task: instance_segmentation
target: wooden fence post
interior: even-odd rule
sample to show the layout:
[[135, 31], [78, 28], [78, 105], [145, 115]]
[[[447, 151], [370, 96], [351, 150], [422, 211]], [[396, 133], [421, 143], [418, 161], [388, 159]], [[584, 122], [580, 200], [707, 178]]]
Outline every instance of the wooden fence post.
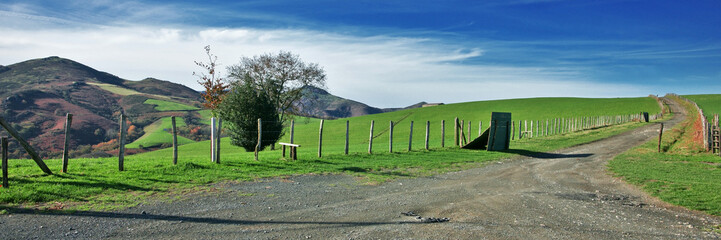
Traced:
[[211, 117], [211, 126], [210, 124], [211, 132], [210, 140], [211, 156], [211, 162], [215, 162], [215, 148], [216, 128], [216, 119], [215, 117]]
[[392, 153], [393, 151], [393, 131], [394, 125], [393, 121], [390, 121], [389, 132], [389, 152]]
[[9, 187], [8, 178], [8, 139], [7, 137], [3, 137], [1, 138], [0, 139], [0, 147], [2, 166], [2, 186], [3, 188], [7, 188]]
[[372, 149], [374, 133], [374, 120], [371, 121], [370, 132], [369, 140], [368, 153], [371, 154], [372, 154]]
[[320, 120], [319, 135], [319, 140], [318, 153], [318, 157], [321, 158], [322, 156], [322, 141], [323, 131], [324, 119], [322, 119]]
[[411, 151], [412, 149], [412, 145], [413, 131], [413, 127], [414, 121], [411, 121], [410, 124], [409, 142], [408, 147], [408, 151]]
[[62, 173], [67, 173], [68, 161], [69, 161], [68, 157], [69, 151], [69, 136], [72, 120], [72, 114], [68, 113], [66, 114], [65, 131], [65, 135], [63, 152], [62, 167]]
[[349, 122], [347, 119], [346, 123], [346, 127], [345, 142], [345, 146], [344, 151], [345, 155], [348, 155], [349, 153]]
[[173, 165], [177, 165], [178, 153], [177, 133], [176, 122], [175, 116], [172, 116], [171, 119], [172, 134], [173, 136], [172, 140], [173, 148], [173, 154], [172, 161]]
[[661, 150], [661, 144], [662, 136], [664, 125], [665, 124], [661, 123], [659, 132], [658, 147], [658, 151], [660, 154]]
[[512, 130], [511, 135], [511, 140], [515, 140], [515, 130], [516, 130], [515, 126], [515, 122], [511, 120], [510, 123], [511, 121], [511, 126]]
[[26, 151], [41, 169], [45, 173], [52, 176], [52, 172], [43, 161], [30, 145], [20, 136], [18, 132], [13, 129], [1, 116], [0, 118], [0, 126], [6, 129], [7, 133], [18, 141], [18, 142]]
[[291, 120], [290, 133], [290, 143], [293, 144], [294, 144], [294, 120]]
[[259, 117], [257, 121], [258, 131], [258, 136], [257, 143], [255, 149], [255, 160], [258, 161], [259, 159], [259, 151], [261, 146], [262, 140], [262, 119], [260, 118]]
[[470, 120], [469, 119], [468, 126], [467, 136], [468, 140], [467, 141], [469, 144], [472, 140], [472, 134], [471, 136], [472, 128], [472, 124]]
[[544, 136], [548, 136], [549, 134], [549, 121], [550, 120], [546, 119], [545, 127]]
[[444, 148], [445, 146], [445, 120], [442, 120], [441, 123], [442, 127], [441, 125], [441, 147]]
[[125, 146], [126, 126], [126, 118], [124, 114], [120, 114], [120, 129], [119, 150], [118, 161], [119, 167], [119, 171], [124, 171], [124, 156]]
[[531, 120], [531, 138], [535, 137], [535, 135], [533, 135], [533, 120]]
[[[215, 162], [216, 164], [220, 164], [221, 152], [220, 154], [221, 145], [220, 147], [221, 142], [222, 126], [222, 119], [218, 117], [217, 122], [216, 138], [215, 143]], [[272, 151], [274, 148], [274, 144], [270, 146]]]
[[454, 145], [457, 146], [459, 145], [459, 133], [458, 129], [459, 121], [458, 117], [456, 117], [454, 123]]
[[459, 142], [458, 146], [462, 146], [464, 141], [465, 141], [465, 136], [464, 132], [465, 120], [460, 120], [459, 128], [460, 132], [459, 138]]
[[427, 121], [426, 125], [425, 140], [425, 149], [428, 150], [429, 148], [429, 137], [430, 125], [430, 121]]
[[482, 125], [482, 121], [479, 121], [478, 133], [478, 137], [480, 137], [482, 134], [482, 128], [483, 130]]

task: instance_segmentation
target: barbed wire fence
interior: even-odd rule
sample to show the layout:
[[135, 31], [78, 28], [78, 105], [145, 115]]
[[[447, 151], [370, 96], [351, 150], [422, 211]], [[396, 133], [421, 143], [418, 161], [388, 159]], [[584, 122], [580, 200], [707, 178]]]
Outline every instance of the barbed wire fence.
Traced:
[[[539, 120], [522, 120], [512, 121], [511, 128], [511, 140], [551, 136], [576, 132], [632, 122], [650, 121], [662, 118], [663, 112], [651, 115], [644, 113], [611, 116], [579, 117], [569, 118], [558, 118]], [[275, 144], [280, 144], [284, 151], [286, 146], [291, 147], [291, 159], [297, 159], [297, 148], [302, 146], [296, 142], [294, 119], [280, 130], [263, 129], [263, 125], [277, 124], [278, 120], [266, 120], [258, 119], [257, 130], [248, 132], [258, 136], [255, 145], [255, 160], [260, 160], [260, 153], [264, 146], [269, 146], [271, 151], [275, 150]], [[416, 145], [421, 145], [420, 149], [446, 148], [446, 121], [421, 121], [418, 128], [411, 119], [408, 123], [408, 140], [407, 151], [420, 150]], [[338, 144], [343, 143], [342, 152], [330, 154], [345, 154], [366, 152], [366, 151], [350, 151], [351, 121], [346, 120], [344, 129], [324, 133], [325, 120], [320, 119], [318, 128], [317, 157], [321, 159], [324, 155], [323, 147], [329, 144], [336, 144], [332, 149], [339, 149]], [[389, 153], [400, 152], [393, 147], [403, 142], [404, 136], [394, 135], [394, 129], [409, 116], [405, 116], [395, 121], [389, 121], [387, 126], [376, 132], [376, 120], [361, 125], [369, 124], [368, 140], [357, 141], [356, 147], [367, 143], [367, 154], [373, 154], [374, 144], [383, 146], [376, 141], [387, 133]], [[460, 147], [481, 136], [485, 128], [483, 121], [476, 121], [477, 125], [471, 120], [461, 120], [455, 117], [453, 125], [453, 146]], [[124, 171], [125, 144], [128, 130], [128, 123], [132, 124], [131, 118], [140, 118], [144, 115], [131, 115], [119, 114], [118, 119], [118, 171]], [[224, 130], [222, 119], [210, 118], [210, 139], [209, 143], [211, 151], [210, 160], [219, 164], [221, 159], [220, 142]], [[62, 172], [67, 173], [69, 164], [69, 153], [73, 147], [70, 143], [72, 132], [71, 128], [72, 124], [73, 114], [67, 113], [65, 120], [65, 132], [62, 159]], [[171, 119], [171, 127], [170, 132], [172, 136], [172, 164], [177, 164], [179, 158], [177, 137], [178, 133], [176, 119], [184, 114], [168, 114]], [[28, 144], [26, 149], [31, 156], [46, 173], [52, 173]], [[426, 133], [421, 136], [421, 144], [414, 145], [414, 133]], [[440, 125], [440, 134], [433, 134], [433, 125]], [[2, 145], [3, 158], [7, 158], [8, 146]], [[14, 131], [8, 123], [3, 125], [7, 132]], [[440, 144], [431, 144], [432, 137], [440, 139]], [[280, 142], [281, 138], [287, 134], [288, 143]], [[26, 141], [19, 136], [12, 136], [19, 142]], [[474, 126], [477, 126], [477, 135], [472, 134]], [[315, 144], [309, 142], [302, 145], [313, 147]], [[2, 168], [6, 168], [7, 164], [3, 162]], [[333, 140], [324, 142], [324, 138]], [[361, 139], [354, 136], [353, 140]], [[264, 135], [277, 137], [263, 137]]]

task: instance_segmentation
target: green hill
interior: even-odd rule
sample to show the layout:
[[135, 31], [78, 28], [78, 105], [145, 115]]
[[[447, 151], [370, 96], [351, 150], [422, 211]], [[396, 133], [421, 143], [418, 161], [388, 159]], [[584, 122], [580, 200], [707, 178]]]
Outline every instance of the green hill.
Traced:
[[[639, 98], [542, 98], [520, 99], [485, 101], [451, 104], [422, 108], [409, 109], [400, 111], [333, 120], [324, 120], [323, 145], [324, 154], [342, 154], [344, 149], [345, 135], [345, 123], [349, 120], [350, 130], [349, 148], [351, 153], [364, 153], [368, 151], [369, 130], [371, 121], [375, 121], [373, 152], [388, 152], [389, 142], [389, 121], [395, 121], [393, 150], [402, 152], [407, 150], [410, 130], [410, 122], [414, 121], [413, 149], [420, 149], [424, 147], [425, 129], [426, 120], [431, 122], [429, 146], [438, 149], [441, 145], [441, 121], [446, 120], [445, 147], [453, 146], [453, 121], [455, 117], [466, 121], [465, 130], [469, 120], [472, 124], [472, 136], [478, 135], [478, 121], [483, 121], [483, 129], [488, 128], [491, 112], [511, 112], [515, 123], [519, 120], [539, 120], [545, 123], [545, 119], [580, 117], [625, 115], [634, 114], [644, 111], [654, 114], [660, 111], [655, 99], [648, 97]], [[298, 152], [300, 156], [316, 156], [318, 144], [319, 119], [307, 118], [296, 118], [294, 143], [302, 145]], [[209, 142], [203, 141], [182, 146], [181, 150], [186, 157], [203, 158], [209, 155]], [[228, 139], [222, 139], [222, 155], [235, 157], [252, 158], [253, 153], [247, 153], [241, 148], [230, 145]], [[138, 155], [138, 157], [166, 157], [171, 149], [166, 149]], [[289, 143], [289, 135], [286, 127], [286, 134], [280, 141]]]
[[[159, 147], [164, 144], [172, 144], [172, 134], [168, 131], [172, 128], [171, 117], [165, 117], [145, 127], [144, 130], [145, 134], [130, 144], [126, 144], [126, 148], [138, 148]], [[181, 145], [196, 142], [189, 139], [181, 136], [177, 136], [177, 140], [179, 145]], [[176, 127], [186, 126], [185, 121], [181, 118], [176, 118]]]
[[696, 102], [699, 107], [703, 110], [707, 118], [712, 121], [714, 114], [721, 114], [721, 94], [705, 94], [701, 95], [684, 95], [684, 97], [692, 101]]

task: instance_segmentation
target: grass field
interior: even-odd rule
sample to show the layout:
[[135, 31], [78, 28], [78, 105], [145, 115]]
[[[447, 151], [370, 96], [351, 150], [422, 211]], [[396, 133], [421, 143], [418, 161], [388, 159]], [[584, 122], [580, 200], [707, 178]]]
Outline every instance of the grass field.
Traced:
[[[145, 134], [130, 144], [126, 144], [126, 148], [140, 148], [140, 144], [144, 147], [157, 147], [165, 143], [172, 143], [172, 134], [164, 130], [172, 128], [171, 117], [166, 117], [160, 119], [152, 124], [149, 125], [144, 128]], [[177, 140], [179, 145], [180, 145], [196, 142], [194, 141], [178, 135]], [[186, 126], [183, 118], [176, 118], [176, 127]]]
[[[327, 121], [324, 136], [324, 157], [317, 158], [318, 119], [300, 119], [296, 127], [296, 142], [302, 145], [298, 161], [282, 160], [280, 150], [260, 152], [260, 161], [253, 161], [253, 154], [231, 145], [223, 138], [221, 164], [209, 162], [209, 141], [186, 144], [179, 148], [179, 165], [171, 165], [171, 148], [125, 157], [125, 172], [117, 171], [117, 158], [93, 159], [71, 159], [68, 174], [59, 173], [60, 160], [45, 160], [49, 167], [55, 171], [55, 175], [44, 175], [31, 160], [10, 160], [10, 183], [12, 187], [0, 189], [0, 202], [15, 204], [39, 203], [53, 208], [53, 202], [61, 202], [74, 209], [105, 209], [135, 205], [143, 201], [148, 196], [168, 196], [173, 193], [206, 189], [208, 183], [231, 180], [242, 181], [260, 178], [312, 173], [323, 174], [345, 173], [361, 177], [366, 183], [375, 183], [401, 177], [423, 176], [480, 166], [484, 163], [526, 154], [554, 150], [604, 138], [644, 124], [632, 123], [567, 134], [511, 141], [511, 150], [503, 152], [492, 152], [472, 150], [462, 150], [452, 146], [452, 118], [456, 116], [467, 119], [488, 119], [491, 111], [506, 111], [514, 113], [514, 119], [540, 119], [560, 117], [629, 114], [641, 111], [658, 112], [658, 106], [652, 98], [607, 99], [546, 98], [542, 99], [522, 99], [455, 104], [351, 118], [351, 155], [342, 155], [346, 119]], [[407, 153], [409, 120], [420, 122], [427, 120], [433, 121], [435, 138], [432, 142], [430, 151], [421, 150], [424, 129], [418, 124], [414, 132], [414, 150]], [[398, 152], [388, 153], [388, 133], [381, 133], [389, 120], [399, 121], [396, 134]], [[376, 132], [379, 136], [374, 144], [374, 154], [367, 155], [368, 124], [372, 118], [376, 120]], [[447, 119], [446, 148], [440, 148], [440, 119]], [[74, 202], [83, 204], [72, 207]]]
[[[367, 152], [371, 120], [375, 121], [374, 134], [374, 146], [375, 152], [388, 151], [390, 121], [394, 121], [394, 140], [393, 149], [397, 151], [407, 150], [410, 130], [410, 122], [414, 121], [413, 149], [419, 149], [424, 147], [426, 121], [430, 121], [430, 147], [441, 147], [441, 121], [445, 119], [445, 143], [447, 147], [453, 142], [453, 122], [455, 117], [465, 121], [464, 129], [468, 129], [468, 121], [472, 122], [471, 136], [478, 136], [478, 122], [483, 120], [483, 129], [488, 128], [491, 112], [510, 112], [517, 125], [517, 120], [540, 120], [545, 123], [545, 119], [630, 114], [648, 110], [651, 114], [659, 112], [658, 104], [651, 98], [637, 98], [591, 99], [573, 98], [542, 98], [487, 101], [452, 104], [356, 117], [348, 119], [324, 120], [323, 146], [324, 152], [333, 153], [338, 153], [343, 151], [345, 139], [345, 122], [349, 121], [350, 141], [349, 145], [350, 152]], [[301, 153], [308, 154], [313, 154], [313, 150], [317, 151], [318, 142], [319, 120], [315, 119], [299, 119], [296, 124], [295, 143], [302, 144]], [[289, 142], [289, 133], [280, 141]]]
[[706, 94], [704, 95], [684, 95], [684, 97], [692, 101], [696, 102], [699, 107], [703, 109], [704, 113], [709, 120], [712, 120], [714, 114], [721, 114], [721, 94]]
[[692, 142], [695, 117], [697, 116], [695, 108], [688, 104], [682, 104], [689, 112], [687, 120], [679, 124], [671, 130], [664, 133], [662, 141], [662, 153], [657, 152], [657, 140], [653, 140], [630, 150], [618, 156], [609, 162], [609, 170], [616, 176], [621, 177], [625, 180], [642, 188], [650, 194], [659, 198], [664, 201], [696, 210], [704, 211], [710, 214], [721, 215], [721, 188], [721, 158], [704, 152], [700, 152], [702, 147], [696, 145]]
[[159, 111], [182, 111], [199, 110], [199, 108], [191, 106], [184, 104], [173, 102], [154, 99], [148, 99], [143, 103], [145, 104], [156, 105], [155, 109]]
[[97, 86], [104, 90], [123, 96], [141, 94], [143, 93], [141, 93], [131, 89], [125, 88], [120, 87], [116, 85], [104, 83], [88, 83], [88, 84]]

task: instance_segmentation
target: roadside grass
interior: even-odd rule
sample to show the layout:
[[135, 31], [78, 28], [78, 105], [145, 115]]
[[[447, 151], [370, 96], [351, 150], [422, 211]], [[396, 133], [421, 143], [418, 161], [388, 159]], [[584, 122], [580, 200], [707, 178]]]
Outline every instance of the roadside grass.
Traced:
[[[172, 134], [164, 129], [171, 129], [172, 127], [171, 117], [164, 117], [149, 125], [144, 128], [145, 134], [130, 144], [125, 144], [126, 148], [140, 148], [141, 144], [144, 147], [157, 147], [165, 143], [172, 143]], [[181, 136], [177, 136], [178, 144], [181, 145], [185, 144], [194, 143], [195, 141]], [[186, 126], [185, 122], [183, 118], [176, 118], [176, 127]]]
[[199, 108], [187, 105], [174, 102], [160, 100], [154, 99], [148, 99], [143, 103], [145, 104], [156, 105], [155, 109], [159, 111], [184, 111], [199, 110]]
[[[302, 145], [299, 152], [299, 161], [289, 161], [282, 158], [280, 150], [260, 152], [260, 161], [253, 160], [253, 154], [230, 144], [227, 138], [221, 141], [221, 165], [209, 161], [209, 141], [191, 143], [180, 146], [178, 165], [171, 165], [172, 149], [168, 148], [136, 155], [125, 156], [125, 171], [119, 173], [117, 158], [81, 159], [70, 159], [68, 174], [60, 173], [61, 161], [56, 159], [46, 160], [46, 164], [54, 171], [55, 175], [46, 175], [30, 160], [10, 160], [10, 188], [0, 188], [0, 209], [18, 205], [28, 207], [74, 209], [113, 209], [131, 206], [144, 202], [149, 198], [156, 199], [169, 198], [178, 194], [201, 191], [215, 191], [211, 183], [230, 181], [249, 181], [261, 178], [289, 176], [303, 174], [346, 174], [357, 176], [362, 183], [373, 184], [398, 178], [417, 177], [477, 167], [489, 162], [555, 150], [605, 138], [645, 124], [629, 123], [579, 132], [511, 141], [511, 151], [497, 152], [459, 149], [452, 144], [452, 117], [456, 113], [463, 119], [490, 119], [490, 111], [504, 111], [513, 112], [514, 119], [524, 119], [533, 115], [540, 119], [575, 114], [583, 116], [631, 114], [641, 111], [658, 112], [658, 106], [651, 98], [582, 100], [561, 98], [557, 99], [523, 99], [455, 104], [366, 116], [355, 118], [326, 121], [322, 159], [317, 156], [318, 119], [297, 118], [295, 142]], [[392, 120], [401, 120], [397, 126], [394, 138], [394, 153], [388, 153], [388, 133], [383, 131], [382, 123]], [[373, 155], [367, 154], [368, 127], [371, 119], [377, 119]], [[431, 149], [423, 151], [424, 123], [426, 119], [433, 121]], [[343, 155], [346, 120], [362, 123], [351, 126], [351, 154]], [[408, 152], [409, 121], [414, 119], [418, 122], [414, 131], [413, 150]], [[440, 147], [440, 119], [447, 119], [445, 148]], [[599, 108], [609, 111], [605, 114], [595, 114]], [[556, 108], [560, 113], [556, 114], [543, 111]]]
[[697, 117], [695, 108], [675, 98], [689, 112], [687, 119], [669, 131], [664, 132], [661, 146], [662, 152], [658, 153], [658, 140], [652, 140], [615, 157], [608, 165], [610, 171], [614, 176], [622, 178], [626, 181], [640, 187], [653, 196], [657, 197], [666, 202], [715, 215], [721, 215], [721, 180], [721, 159], [717, 156], [703, 152], [702, 148], [692, 142], [694, 123]]

